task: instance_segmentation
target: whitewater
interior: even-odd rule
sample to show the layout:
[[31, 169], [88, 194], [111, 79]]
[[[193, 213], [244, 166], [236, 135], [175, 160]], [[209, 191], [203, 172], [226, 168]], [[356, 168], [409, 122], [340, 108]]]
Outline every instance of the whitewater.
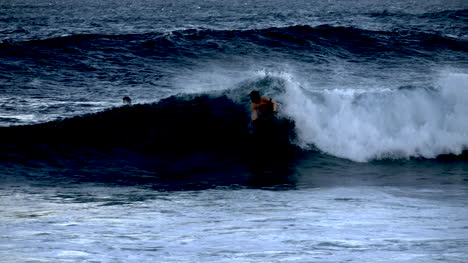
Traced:
[[295, 121], [299, 135], [299, 143], [303, 148], [312, 145], [329, 154], [356, 161], [366, 161], [385, 158], [403, 158], [416, 157], [433, 158], [442, 154], [460, 154], [468, 146], [468, 120], [466, 116], [468, 96], [468, 75], [460, 73], [442, 73], [432, 86], [422, 87], [368, 88], [368, 87], [320, 89], [309, 84], [295, 81], [293, 77], [283, 74], [286, 91], [280, 97], [284, 104], [284, 114]]

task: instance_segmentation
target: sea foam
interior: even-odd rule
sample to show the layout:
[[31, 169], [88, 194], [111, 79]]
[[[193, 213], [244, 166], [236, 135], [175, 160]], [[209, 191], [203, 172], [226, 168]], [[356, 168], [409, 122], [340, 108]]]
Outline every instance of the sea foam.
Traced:
[[441, 154], [459, 154], [468, 147], [468, 75], [460, 73], [442, 73], [432, 87], [411, 87], [376, 89], [340, 89], [312, 90], [305, 88], [307, 84], [296, 82], [291, 75], [281, 74], [281, 78], [285, 79], [285, 92], [278, 98], [282, 103], [282, 113], [295, 121], [298, 135], [297, 144], [304, 148], [308, 148], [312, 145], [324, 152], [335, 156], [360, 162], [364, 162], [377, 159], [418, 157], [433, 158]]

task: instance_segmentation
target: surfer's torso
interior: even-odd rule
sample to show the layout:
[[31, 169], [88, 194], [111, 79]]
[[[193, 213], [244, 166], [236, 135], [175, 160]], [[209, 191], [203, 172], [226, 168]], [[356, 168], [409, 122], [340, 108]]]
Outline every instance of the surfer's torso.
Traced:
[[255, 113], [254, 120], [262, 120], [269, 119], [273, 117], [276, 109], [275, 108], [275, 103], [271, 98], [267, 98], [262, 96], [259, 102], [257, 103], [252, 103], [252, 111]]

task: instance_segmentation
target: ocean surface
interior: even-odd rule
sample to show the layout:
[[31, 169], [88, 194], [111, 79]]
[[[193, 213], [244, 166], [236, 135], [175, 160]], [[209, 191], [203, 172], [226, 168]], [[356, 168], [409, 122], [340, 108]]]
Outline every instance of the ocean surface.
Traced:
[[[335, 0], [331, 1], [281, 0], [260, 1], [246, 0], [182, 0], [178, 1], [144, 0], [95, 1], [87, 0], [0, 0], [0, 262], [361, 262], [467, 263], [468, 249], [468, 2], [464, 0]], [[251, 123], [249, 93], [255, 89], [278, 102], [277, 120], [268, 132], [259, 133]], [[124, 95], [132, 98], [132, 105], [123, 104]]]

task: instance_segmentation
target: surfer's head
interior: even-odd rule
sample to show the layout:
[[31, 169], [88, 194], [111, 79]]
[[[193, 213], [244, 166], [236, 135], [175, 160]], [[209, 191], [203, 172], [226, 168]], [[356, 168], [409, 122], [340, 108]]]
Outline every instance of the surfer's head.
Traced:
[[253, 103], [259, 103], [260, 101], [260, 95], [259, 91], [255, 90], [250, 93], [250, 98]]

